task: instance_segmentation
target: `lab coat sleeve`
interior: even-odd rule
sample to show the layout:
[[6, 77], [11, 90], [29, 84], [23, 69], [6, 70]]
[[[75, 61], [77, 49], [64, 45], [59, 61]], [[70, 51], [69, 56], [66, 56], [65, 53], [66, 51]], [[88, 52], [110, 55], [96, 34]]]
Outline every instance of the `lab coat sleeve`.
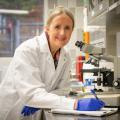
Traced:
[[17, 92], [21, 98], [28, 106], [40, 108], [54, 108], [69, 109], [73, 109], [74, 104], [75, 100], [73, 99], [67, 98], [63, 96], [59, 96], [55, 94], [51, 93], [48, 93], [45, 89], [45, 84], [41, 82], [40, 72], [41, 72], [38, 66], [37, 65], [38, 60], [34, 58], [36, 58], [38, 57], [36, 53], [35, 55], [35, 52], [23, 50], [18, 50], [15, 52], [14, 61], [14, 79], [15, 87], [17, 90]]

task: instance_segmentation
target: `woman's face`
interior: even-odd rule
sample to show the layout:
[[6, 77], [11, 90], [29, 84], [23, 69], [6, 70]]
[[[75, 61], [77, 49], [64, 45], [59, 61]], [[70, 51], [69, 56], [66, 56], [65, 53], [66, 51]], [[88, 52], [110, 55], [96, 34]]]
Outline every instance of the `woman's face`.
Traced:
[[59, 15], [55, 17], [54, 17], [49, 26], [46, 27], [46, 31], [47, 31], [49, 39], [50, 47], [57, 49], [61, 48], [69, 42], [71, 35], [71, 34], [73, 30], [73, 22], [71, 18], [65, 14], [61, 14]]

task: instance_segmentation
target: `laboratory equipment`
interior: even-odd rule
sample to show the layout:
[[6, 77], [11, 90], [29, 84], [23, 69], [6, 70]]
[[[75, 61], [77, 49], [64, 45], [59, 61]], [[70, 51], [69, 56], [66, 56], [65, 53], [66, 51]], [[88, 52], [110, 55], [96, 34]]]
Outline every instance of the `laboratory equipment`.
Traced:
[[[112, 83], [115, 88], [120, 88], [120, 67], [119, 69], [120, 61], [120, 57], [114, 56], [108, 56], [104, 55], [104, 49], [99, 47], [95, 47], [92, 45], [85, 44], [85, 43], [81, 41], [77, 41], [75, 44], [76, 46], [80, 48], [80, 50], [86, 53], [89, 53], [90, 57], [90, 60], [92, 61], [91, 59], [94, 59], [95, 62], [97, 61], [97, 63], [98, 69], [91, 69], [86, 72], [90, 72], [88, 71], [93, 72], [100, 72], [104, 74], [102, 75], [106, 75], [107, 74], [108, 76], [108, 72], [112, 74], [113, 74], [111, 70], [104, 68], [106, 69], [102, 68], [99, 68], [99, 61], [103, 59], [107, 61], [113, 62], [114, 66], [114, 80], [111, 76], [111, 79], [113, 79], [113, 83]], [[95, 64], [94, 61], [93, 63], [91, 62], [93, 64], [94, 63], [96, 66], [96, 62]]]
[[[91, 72], [95, 74], [97, 74], [98, 77], [96, 82], [98, 86], [102, 86], [102, 88], [109, 88], [108, 91], [103, 91], [105, 92], [98, 91], [101, 92], [100, 94], [101, 99], [105, 101], [107, 104], [107, 106], [115, 106], [120, 107], [120, 66], [119, 68], [120, 64], [120, 57], [116, 56], [108, 56], [104, 54], [105, 49], [98, 47], [92, 46], [94, 45], [87, 44], [81, 41], [78, 41], [74, 44], [78, 47], [79, 47], [81, 51], [89, 54], [90, 56], [90, 60], [89, 60], [85, 63], [91, 63], [93, 64], [91, 59], [92, 59], [96, 62], [95, 65], [96, 66], [97, 66], [97, 68], [95, 67], [96, 68], [90, 69], [84, 69], [81, 71], [86, 72]], [[105, 60], [111, 62], [113, 62], [114, 68], [114, 70], [109, 69], [105, 68], [101, 68], [99, 67], [99, 63], [101, 60]], [[114, 99], [114, 101], [112, 100], [111, 102], [110, 98], [113, 99]]]

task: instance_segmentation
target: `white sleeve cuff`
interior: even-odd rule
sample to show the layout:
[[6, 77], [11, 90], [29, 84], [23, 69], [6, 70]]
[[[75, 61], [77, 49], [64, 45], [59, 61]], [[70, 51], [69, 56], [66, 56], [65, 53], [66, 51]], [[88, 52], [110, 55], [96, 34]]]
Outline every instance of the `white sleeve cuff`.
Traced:
[[74, 109], [75, 99], [74, 99], [63, 97], [62, 96], [60, 101], [61, 107], [60, 105], [61, 109], [68, 109], [73, 110]]

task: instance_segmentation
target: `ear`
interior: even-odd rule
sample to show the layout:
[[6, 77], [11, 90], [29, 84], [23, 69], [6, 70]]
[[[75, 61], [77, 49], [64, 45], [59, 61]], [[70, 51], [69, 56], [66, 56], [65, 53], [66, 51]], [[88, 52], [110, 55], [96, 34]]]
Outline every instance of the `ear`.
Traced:
[[49, 31], [49, 27], [47, 26], [45, 26], [44, 29], [45, 32], [48, 32]]

